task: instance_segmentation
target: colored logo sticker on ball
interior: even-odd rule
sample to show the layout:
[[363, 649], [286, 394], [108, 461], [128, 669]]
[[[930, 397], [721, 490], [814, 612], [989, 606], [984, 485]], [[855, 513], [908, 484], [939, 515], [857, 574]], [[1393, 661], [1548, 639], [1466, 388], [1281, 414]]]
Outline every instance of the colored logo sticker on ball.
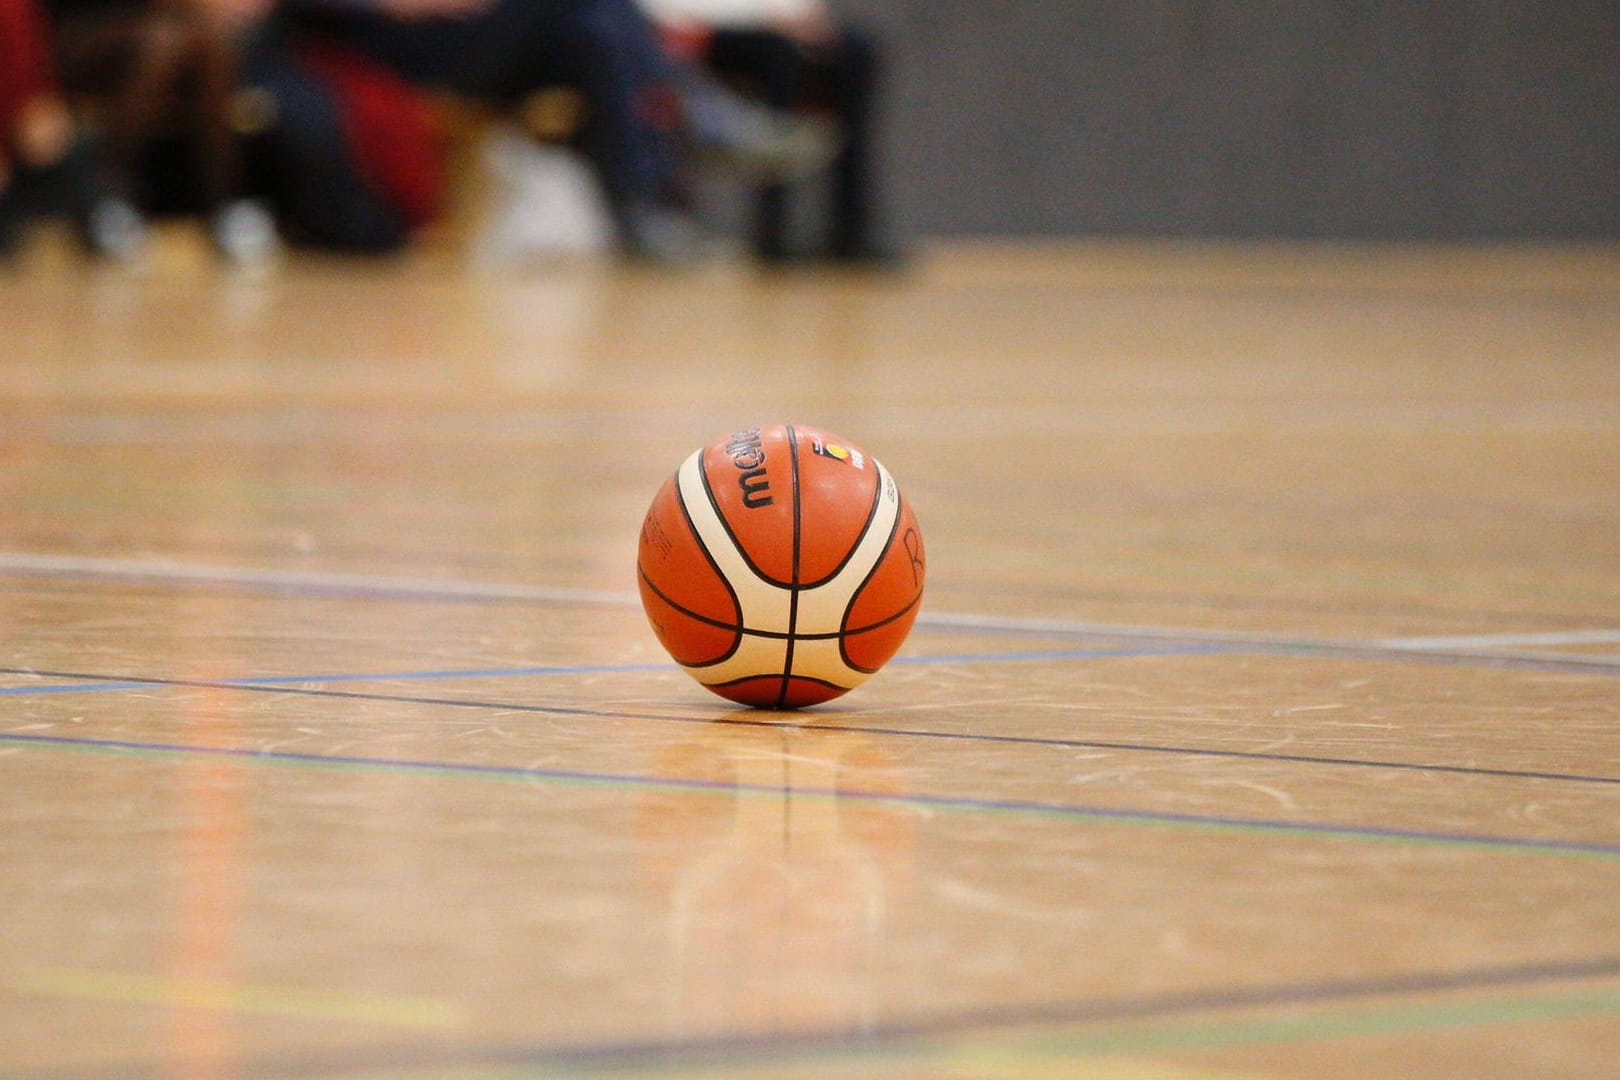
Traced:
[[858, 470], [864, 470], [865, 462], [864, 455], [858, 450], [834, 443], [824, 442], [818, 437], [812, 439], [812, 450], [816, 455], [841, 461], [851, 465]]

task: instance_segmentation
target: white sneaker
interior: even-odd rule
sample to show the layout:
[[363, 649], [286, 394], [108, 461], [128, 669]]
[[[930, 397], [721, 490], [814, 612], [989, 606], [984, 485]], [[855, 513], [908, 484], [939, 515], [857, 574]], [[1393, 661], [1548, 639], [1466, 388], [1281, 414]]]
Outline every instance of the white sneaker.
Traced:
[[143, 256], [147, 248], [148, 234], [145, 221], [139, 210], [128, 199], [114, 196], [98, 199], [93, 203], [81, 224], [82, 236], [85, 245], [92, 254], [127, 264], [135, 262]]
[[267, 207], [255, 200], [239, 199], [228, 203], [215, 212], [209, 224], [211, 240], [217, 252], [230, 263], [241, 266], [257, 265], [269, 261], [279, 253], [281, 245], [274, 219]]

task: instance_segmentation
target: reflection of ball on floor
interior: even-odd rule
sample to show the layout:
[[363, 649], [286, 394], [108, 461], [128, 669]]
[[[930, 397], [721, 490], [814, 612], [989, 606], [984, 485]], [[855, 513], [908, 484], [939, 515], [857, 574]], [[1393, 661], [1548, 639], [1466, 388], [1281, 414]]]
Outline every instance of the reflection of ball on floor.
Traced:
[[642, 601], [656, 634], [675, 660], [701, 683], [730, 700], [762, 708], [795, 708], [830, 700], [859, 684], [895, 655], [916, 617], [923, 589], [925, 564], [923, 543], [913, 513], [889, 473], [877, 461], [835, 435], [800, 425], [775, 424], [722, 436], [691, 455], [657, 493], [641, 530], [638, 564]]

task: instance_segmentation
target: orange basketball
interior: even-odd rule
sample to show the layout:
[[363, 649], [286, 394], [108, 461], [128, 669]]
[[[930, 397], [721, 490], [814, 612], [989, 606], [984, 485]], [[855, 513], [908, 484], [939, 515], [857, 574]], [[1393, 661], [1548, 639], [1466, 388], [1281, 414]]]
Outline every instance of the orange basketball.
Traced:
[[830, 700], [857, 686], [886, 663], [904, 642], [919, 609], [925, 573], [924, 545], [910, 506], [883, 465], [839, 436], [801, 425], [773, 424], [734, 432], [694, 452], [657, 492], [641, 530], [638, 559], [641, 598], [653, 629], [668, 653], [694, 678], [722, 697], [759, 708], [797, 708]]

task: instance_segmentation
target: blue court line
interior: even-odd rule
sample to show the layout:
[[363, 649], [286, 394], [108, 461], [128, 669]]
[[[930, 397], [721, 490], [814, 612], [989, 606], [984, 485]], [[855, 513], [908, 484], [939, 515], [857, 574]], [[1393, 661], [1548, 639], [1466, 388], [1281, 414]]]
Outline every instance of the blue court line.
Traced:
[[[673, 664], [641, 664], [580, 665], [479, 669], [457, 669], [378, 673], [337, 673], [209, 679], [191, 681], [155, 678], [138, 681], [118, 680], [25, 685], [0, 687], [0, 696], [26, 696], [35, 694], [90, 693], [169, 686], [197, 685], [220, 688], [242, 688], [334, 683], [379, 682], [401, 680], [440, 680], [487, 677], [492, 678], [603, 673], [624, 673], [672, 670]], [[50, 673], [5, 669], [6, 674], [28, 674], [53, 677]]]
[[1057, 649], [1031, 650], [1003, 653], [910, 654], [894, 657], [887, 666], [927, 665], [957, 663], [967, 664], [1002, 662], [1040, 662], [1077, 659], [1128, 658], [1234, 653], [1246, 651], [1247, 646], [1219, 643], [1188, 643], [1157, 646], [1112, 646], [1081, 649]]
[[[673, 664], [639, 664], [577, 665], [479, 669], [456, 669], [379, 673], [333, 673], [278, 676], [261, 676], [203, 680], [209, 686], [232, 687], [295, 685], [306, 683], [342, 683], [473, 678], [495, 678], [603, 673], [651, 672], [671, 669]], [[24, 696], [32, 694], [70, 693], [86, 693], [139, 688], [149, 689], [156, 685], [170, 685], [170, 680], [153, 679], [149, 681], [125, 681], [87, 682], [0, 687], [0, 696]], [[22, 672], [8, 669], [7, 673], [14, 674]]]
[[154, 684], [147, 682], [110, 681], [101, 683], [87, 684], [82, 683], [50, 684], [0, 687], [0, 696], [30, 696], [38, 694], [49, 694], [120, 691], [139, 689], [151, 689]]
[[[1042, 801], [805, 787], [792, 789], [793, 796], [913, 808], [1036, 816], [1140, 826], [1165, 826], [1203, 830], [1486, 849], [1524, 854], [1544, 854], [1620, 859], [1620, 844], [1283, 820], [1126, 809]], [[211, 757], [266, 764], [389, 772], [441, 777], [470, 777], [710, 794], [783, 796], [781, 786], [675, 777], [349, 755], [336, 755], [171, 743], [0, 733], [0, 743], [92, 752], [118, 752], [162, 758]]]

